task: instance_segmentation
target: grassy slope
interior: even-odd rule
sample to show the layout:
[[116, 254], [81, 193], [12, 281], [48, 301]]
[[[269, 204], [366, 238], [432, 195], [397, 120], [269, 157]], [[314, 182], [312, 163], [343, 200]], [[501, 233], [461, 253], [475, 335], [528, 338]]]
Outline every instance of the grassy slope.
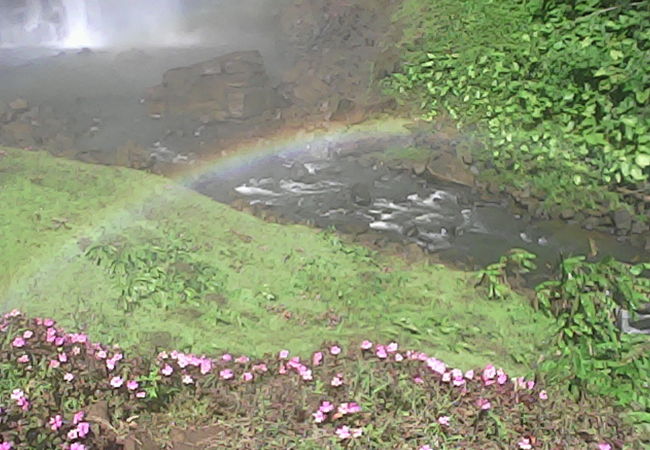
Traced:
[[[0, 158], [0, 253], [3, 265], [0, 274], [0, 306], [3, 311], [17, 306], [29, 313], [53, 317], [72, 329], [85, 327], [93, 339], [118, 343], [124, 347], [164, 345], [202, 353], [226, 350], [256, 355], [286, 347], [301, 354], [314, 350], [323, 340], [394, 339], [428, 350], [451, 363], [465, 368], [491, 361], [519, 372], [526, 369], [513, 358], [535, 360], [537, 348], [546, 338], [548, 321], [532, 312], [520, 299], [499, 303], [486, 301], [472, 286], [475, 276], [436, 266], [405, 266], [403, 262], [342, 244], [336, 237], [306, 227], [269, 224], [220, 204], [159, 177], [126, 169], [88, 165], [50, 157], [46, 154], [7, 149], [7, 156]], [[176, 304], [166, 311], [144, 306], [131, 313], [122, 312], [116, 300], [120, 292], [112, 279], [85, 258], [77, 242], [84, 238], [96, 239], [104, 230], [126, 234], [136, 231], [145, 239], [182, 235], [196, 243], [198, 256], [228, 275], [226, 304], [206, 301], [197, 306]], [[330, 326], [324, 314], [329, 310], [344, 320], [338, 325]], [[281, 305], [293, 314], [289, 320], [283, 316], [282, 309], [268, 310]], [[69, 228], [54, 226], [52, 219], [65, 219]], [[278, 300], [270, 300], [259, 292], [272, 293]], [[243, 234], [252, 238], [250, 242], [240, 239]]]

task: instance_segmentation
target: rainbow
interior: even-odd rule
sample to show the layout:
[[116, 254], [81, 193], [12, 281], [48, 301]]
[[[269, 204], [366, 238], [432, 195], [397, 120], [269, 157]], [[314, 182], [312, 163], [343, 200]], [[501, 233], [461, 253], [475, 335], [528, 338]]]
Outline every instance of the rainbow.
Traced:
[[[172, 182], [161, 189], [190, 188], [201, 176], [233, 173], [247, 167], [264, 164], [270, 158], [279, 154], [296, 155], [319, 148], [358, 142], [370, 138], [384, 139], [394, 137], [405, 137], [412, 133], [405, 126], [412, 122], [406, 119], [390, 118], [365, 122], [358, 125], [333, 125], [329, 129], [312, 131], [296, 130], [282, 130], [271, 137], [250, 142], [243, 142], [207, 159], [191, 164], [180, 165], [169, 177]], [[78, 236], [96, 237], [104, 231], [118, 232], [133, 224], [134, 218], [138, 217], [145, 206], [165, 206], [155, 200], [163, 197], [158, 188], [146, 191], [134, 192], [130, 198], [118, 201], [93, 215], [91, 222], [75, 230], [77, 237], [69, 238], [55, 243], [52, 247], [45, 249], [40, 257], [35, 256], [27, 266], [22, 267], [19, 274], [15, 274], [14, 281], [4, 293], [0, 292], [2, 300], [1, 311], [20, 306], [20, 300], [31, 285], [56, 279], [57, 272], [62, 273], [66, 263], [79, 256]]]

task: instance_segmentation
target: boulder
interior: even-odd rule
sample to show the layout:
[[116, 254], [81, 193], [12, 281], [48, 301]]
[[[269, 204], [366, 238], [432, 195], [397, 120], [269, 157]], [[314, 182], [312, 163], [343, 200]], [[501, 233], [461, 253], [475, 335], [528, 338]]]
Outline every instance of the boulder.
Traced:
[[614, 212], [612, 217], [615, 226], [619, 231], [624, 232], [628, 232], [632, 227], [633, 216], [628, 210], [624, 208], [620, 208]]
[[149, 90], [146, 97], [149, 114], [157, 117], [163, 114], [180, 115], [204, 121], [237, 121], [259, 116], [275, 108], [276, 94], [266, 73], [262, 56], [258, 51], [242, 51], [229, 54], [190, 66], [171, 69], [164, 74], [162, 84]]
[[427, 170], [430, 175], [439, 179], [467, 186], [474, 186], [475, 176], [471, 173], [463, 162], [450, 152], [442, 152], [432, 157], [427, 164]]

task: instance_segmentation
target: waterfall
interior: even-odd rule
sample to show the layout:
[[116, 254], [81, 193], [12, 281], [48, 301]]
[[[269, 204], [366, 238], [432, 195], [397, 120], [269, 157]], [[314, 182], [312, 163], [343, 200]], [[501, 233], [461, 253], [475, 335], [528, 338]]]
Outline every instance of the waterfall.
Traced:
[[49, 46], [70, 48], [127, 45], [163, 46], [188, 44], [186, 35], [181, 32], [184, 18], [182, 4], [182, 0], [26, 0], [11, 2], [0, 1], [0, 45], [21, 46]]
[[89, 12], [86, 0], [64, 0], [63, 3], [65, 17], [64, 22], [65, 34], [61, 42], [62, 47], [89, 47], [97, 44], [96, 36], [94, 39], [93, 34], [89, 25]]

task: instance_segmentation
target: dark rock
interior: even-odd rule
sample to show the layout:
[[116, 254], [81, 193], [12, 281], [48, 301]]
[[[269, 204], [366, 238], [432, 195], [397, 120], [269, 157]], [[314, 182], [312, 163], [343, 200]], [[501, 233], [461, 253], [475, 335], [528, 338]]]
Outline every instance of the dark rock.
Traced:
[[563, 209], [560, 213], [560, 218], [564, 220], [569, 220], [575, 217], [575, 211], [571, 209], [567, 208], [565, 209]]
[[647, 223], [640, 221], [634, 221], [631, 228], [631, 233], [636, 234], [642, 234], [647, 232], [650, 228]]
[[628, 232], [632, 228], [632, 224], [633, 216], [628, 210], [624, 208], [620, 208], [614, 212], [613, 216], [613, 220], [615, 225], [618, 230], [624, 232]]
[[353, 202], [361, 206], [369, 206], [372, 202], [372, 196], [370, 191], [370, 187], [364, 183], [357, 183], [352, 186], [350, 192]]
[[473, 186], [475, 179], [473, 174], [468, 169], [462, 161], [449, 152], [444, 152], [432, 158], [427, 165], [427, 171], [436, 178], [467, 186]]

